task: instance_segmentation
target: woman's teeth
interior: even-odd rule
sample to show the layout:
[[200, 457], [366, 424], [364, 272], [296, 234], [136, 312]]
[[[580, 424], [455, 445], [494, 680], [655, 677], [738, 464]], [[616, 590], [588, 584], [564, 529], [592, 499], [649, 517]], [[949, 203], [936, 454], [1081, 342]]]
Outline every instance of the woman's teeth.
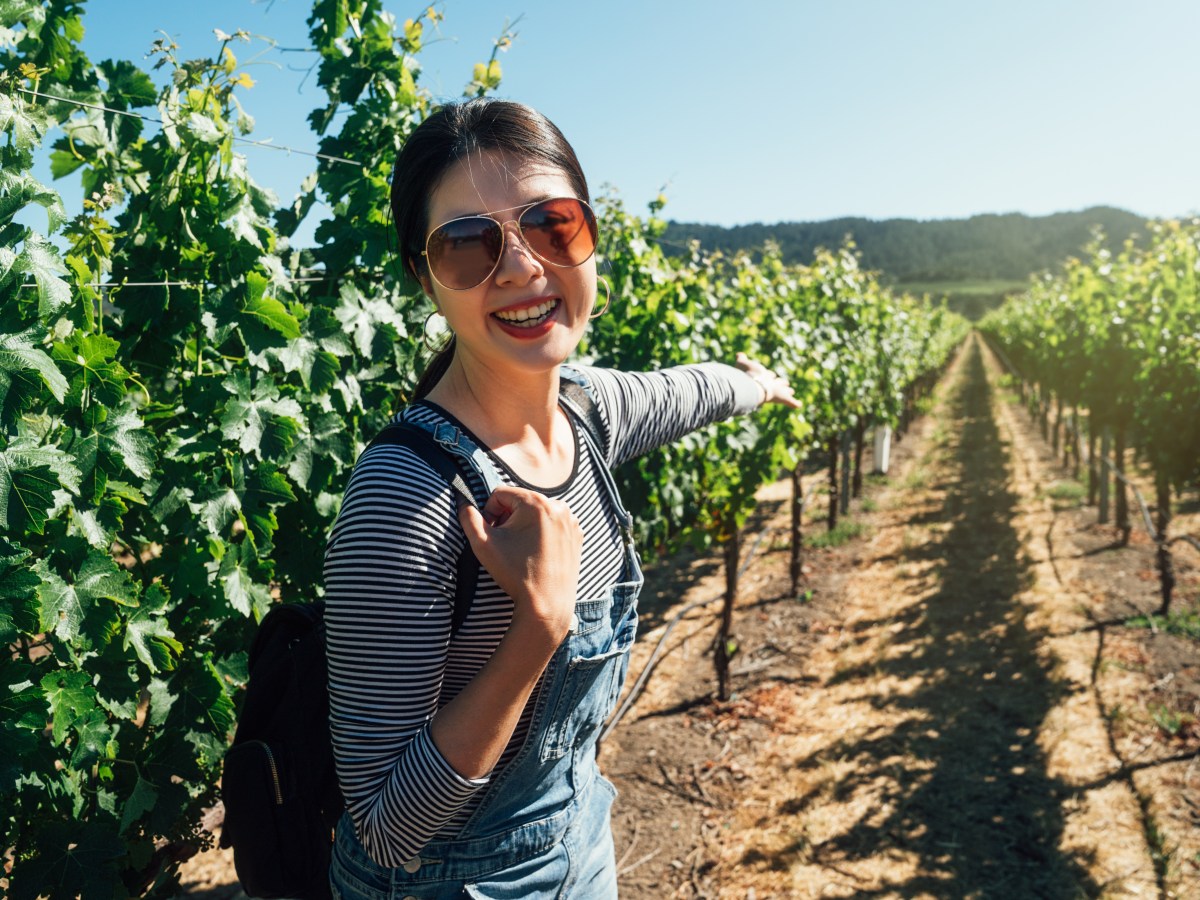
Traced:
[[535, 306], [513, 311], [495, 312], [495, 316], [509, 324], [519, 327], [533, 327], [543, 322], [558, 305], [560, 300], [554, 299]]

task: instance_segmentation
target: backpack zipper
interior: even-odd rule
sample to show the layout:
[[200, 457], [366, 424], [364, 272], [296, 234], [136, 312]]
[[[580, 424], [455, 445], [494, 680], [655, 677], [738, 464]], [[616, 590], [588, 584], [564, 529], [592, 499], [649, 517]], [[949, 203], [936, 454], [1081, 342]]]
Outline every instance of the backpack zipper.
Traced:
[[261, 745], [265, 753], [271, 773], [272, 783], [274, 789], [276, 805], [283, 806], [283, 799], [280, 781], [276, 764], [273, 754], [268, 744], [262, 741], [252, 742]]

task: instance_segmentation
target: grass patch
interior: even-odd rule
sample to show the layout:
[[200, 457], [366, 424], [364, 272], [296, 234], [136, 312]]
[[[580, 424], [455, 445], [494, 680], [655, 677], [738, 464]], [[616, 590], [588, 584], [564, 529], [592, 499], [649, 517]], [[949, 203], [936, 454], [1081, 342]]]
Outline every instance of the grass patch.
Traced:
[[1076, 480], [1062, 480], [1054, 483], [1041, 492], [1053, 501], [1053, 507], [1057, 510], [1073, 508], [1082, 505], [1085, 501], [1087, 492], [1085, 486]]
[[1193, 719], [1189, 714], [1174, 709], [1164, 704], [1154, 704], [1147, 708], [1155, 724], [1164, 734], [1170, 737], [1176, 737]]
[[1200, 641], [1200, 606], [1192, 609], [1174, 611], [1165, 616], [1154, 614], [1133, 617], [1126, 620], [1125, 625], [1132, 628], [1142, 628], [1160, 631]]
[[879, 504], [873, 499], [869, 497], [862, 499], [860, 506], [861, 510], [865, 512], [873, 512], [878, 510]]
[[888, 477], [886, 474], [871, 472], [864, 477], [867, 484], [876, 485], [886, 485], [888, 482]]
[[905, 489], [912, 490], [917, 490], [922, 489], [926, 486], [927, 480], [927, 474], [923, 466], [915, 469], [906, 476], [902, 484]]
[[834, 529], [808, 536], [804, 540], [805, 545], [811, 548], [822, 549], [838, 547], [867, 533], [869, 529], [866, 524], [846, 519], [842, 519]]
[[1013, 292], [1021, 292], [1028, 288], [1027, 280], [997, 279], [979, 279], [925, 281], [915, 281], [898, 284], [893, 287], [898, 292], [902, 291], [917, 296], [928, 294], [935, 298], [952, 295], [973, 296], [986, 296], [1001, 295]]
[[1086, 495], [1086, 488], [1079, 482], [1072, 480], [1057, 481], [1046, 491], [1046, 495], [1054, 499], [1078, 501], [1083, 499]]

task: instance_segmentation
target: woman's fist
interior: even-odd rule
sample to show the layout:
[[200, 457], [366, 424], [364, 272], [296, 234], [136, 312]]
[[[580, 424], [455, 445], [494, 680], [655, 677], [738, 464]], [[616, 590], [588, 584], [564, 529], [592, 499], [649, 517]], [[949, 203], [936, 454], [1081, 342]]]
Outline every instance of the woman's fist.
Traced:
[[578, 521], [564, 502], [527, 489], [502, 485], [492, 493], [482, 511], [464, 502], [459, 508], [459, 520], [480, 563], [514, 601], [513, 627], [528, 628], [543, 632], [556, 646], [568, 632], [574, 611], [582, 556], [583, 535]]

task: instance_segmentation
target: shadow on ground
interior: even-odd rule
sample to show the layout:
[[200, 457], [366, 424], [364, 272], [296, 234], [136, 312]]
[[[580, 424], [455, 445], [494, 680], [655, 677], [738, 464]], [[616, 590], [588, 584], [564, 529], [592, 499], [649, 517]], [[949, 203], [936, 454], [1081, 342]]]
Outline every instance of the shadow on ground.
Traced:
[[[830, 684], [863, 684], [862, 700], [904, 714], [904, 724], [850, 737], [794, 764], [815, 771], [835, 759], [852, 774], [785, 803], [783, 812], [803, 813], [821, 792], [841, 801], [862, 793], [873, 798], [866, 812], [834, 838], [815, 845], [802, 838], [777, 852], [750, 851], [744, 862], [784, 869], [803, 863], [822, 865], [841, 881], [855, 879], [855, 870], [894, 849], [916, 862], [913, 876], [881, 887], [877, 880], [863, 881], [854, 896], [921, 896], [988, 898], [1069, 898], [1098, 895], [1100, 888], [1087, 873], [1088, 860], [1064, 855], [1059, 849], [1064, 823], [1061, 803], [1072, 791], [1050, 776], [1035, 736], [1064, 689], [1037, 650], [1042, 634], [1027, 627], [1020, 595], [1031, 583], [1031, 572], [1013, 523], [1018, 499], [1009, 489], [1008, 454], [991, 411], [991, 392], [976, 342], [949, 402], [952, 421], [962, 424], [960, 433], [945, 433], [939, 487], [945, 490], [943, 507], [930, 518], [951, 527], [903, 554], [902, 562], [931, 565], [938, 589], [915, 600], [896, 617], [876, 624], [894, 631], [889, 642], [906, 650], [840, 672]], [[876, 693], [870, 685], [880, 677], [917, 685], [905, 693]], [[856, 629], [855, 640], [866, 641], [870, 633]]]

